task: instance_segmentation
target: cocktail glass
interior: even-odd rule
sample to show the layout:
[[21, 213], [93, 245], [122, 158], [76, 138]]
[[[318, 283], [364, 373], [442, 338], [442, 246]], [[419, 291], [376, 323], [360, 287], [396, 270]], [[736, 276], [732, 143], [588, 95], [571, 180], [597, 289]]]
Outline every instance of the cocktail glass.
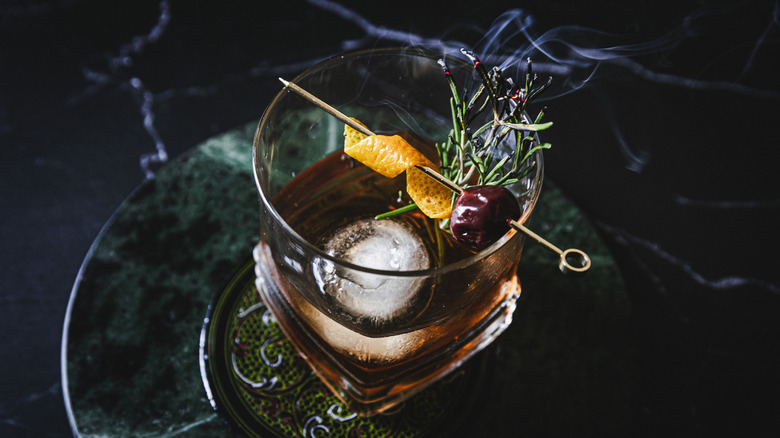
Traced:
[[[373, 220], [374, 215], [401, 205], [405, 178], [384, 178], [343, 154], [343, 123], [287, 88], [277, 95], [260, 120], [254, 142], [253, 166], [260, 199], [261, 240], [254, 251], [258, 291], [286, 336], [327, 386], [353, 410], [366, 416], [388, 410], [442, 377], [493, 341], [510, 323], [521, 288], [516, 273], [524, 237], [512, 229], [497, 243], [478, 253], [464, 253], [436, 227], [437, 222], [410, 213], [394, 219]], [[442, 55], [414, 49], [381, 49], [345, 54], [318, 64], [291, 80], [347, 115], [359, 119], [376, 133], [402, 133], [421, 149], [446, 139], [451, 127], [450, 89], [438, 62]], [[518, 222], [526, 222], [537, 200], [543, 179], [542, 155], [538, 151], [531, 161], [534, 168], [530, 176], [511, 187], [524, 210]], [[457, 85], [474, 91], [481, 81], [469, 62], [446, 58]]]

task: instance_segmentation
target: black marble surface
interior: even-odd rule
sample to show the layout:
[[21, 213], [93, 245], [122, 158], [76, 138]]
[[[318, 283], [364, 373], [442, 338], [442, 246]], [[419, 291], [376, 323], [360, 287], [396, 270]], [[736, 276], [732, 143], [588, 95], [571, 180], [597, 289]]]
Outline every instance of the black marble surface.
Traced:
[[[780, 205], [776, 131], [779, 109], [780, 5], [775, 1], [651, 2], [647, 1], [449, 2], [373, 4], [349, 1], [101, 1], [93, 0], [7, 1], [0, 2], [0, 330], [0, 436], [66, 436], [72, 433], [64, 409], [60, 376], [60, 340], [68, 297], [83, 259], [99, 231], [122, 201], [161, 165], [208, 138], [258, 119], [279, 85], [276, 76], [293, 76], [317, 60], [351, 49], [411, 44], [441, 50], [465, 46], [483, 53], [531, 55], [540, 73], [554, 75], [556, 87], [546, 103], [554, 128], [545, 136], [554, 146], [546, 155], [546, 174], [587, 214], [615, 255], [628, 287], [634, 315], [640, 382], [635, 390], [638, 404], [628, 420], [638, 436], [775, 436], [780, 422], [780, 270], [776, 269]], [[556, 387], [563, 403], [568, 403], [566, 388]], [[556, 430], [536, 431], [532, 435], [554, 435]]]

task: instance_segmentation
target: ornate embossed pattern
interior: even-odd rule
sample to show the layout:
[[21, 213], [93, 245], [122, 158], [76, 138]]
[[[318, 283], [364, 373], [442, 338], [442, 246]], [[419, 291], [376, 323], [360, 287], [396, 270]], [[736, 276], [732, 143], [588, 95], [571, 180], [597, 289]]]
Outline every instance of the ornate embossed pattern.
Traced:
[[211, 395], [211, 403], [222, 416], [242, 433], [252, 436], [265, 436], [271, 433], [277, 436], [301, 437], [320, 436], [442, 436], [450, 434], [459, 423], [468, 417], [465, 411], [471, 408], [468, 401], [477, 399], [463, 395], [474, 394], [481, 385], [483, 362], [477, 359], [427, 390], [419, 394], [391, 413], [364, 419], [348, 409], [318, 378], [285, 337], [260, 298], [254, 283], [253, 264], [244, 268], [217, 298], [204, 325], [205, 343], [202, 347], [205, 384]]

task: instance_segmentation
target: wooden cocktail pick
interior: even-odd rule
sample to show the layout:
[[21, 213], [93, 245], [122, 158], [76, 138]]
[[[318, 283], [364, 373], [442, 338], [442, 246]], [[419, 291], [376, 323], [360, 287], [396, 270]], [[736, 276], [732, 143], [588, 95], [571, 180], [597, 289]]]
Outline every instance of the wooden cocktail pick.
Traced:
[[[515, 220], [510, 220], [509, 225], [516, 230], [531, 238], [538, 243], [558, 255], [559, 259], [558, 267], [563, 273], [571, 275], [581, 275], [588, 271], [591, 265], [590, 257], [584, 252], [575, 248], [562, 250]], [[369, 136], [375, 135], [372, 131], [347, 116], [309, 92], [292, 82], [279, 78], [284, 85], [346, 124], [358, 131]], [[464, 189], [445, 177], [435, 170], [425, 166], [415, 165], [419, 170], [460, 195]], [[573, 259], [577, 264], [570, 263], [569, 258]]]

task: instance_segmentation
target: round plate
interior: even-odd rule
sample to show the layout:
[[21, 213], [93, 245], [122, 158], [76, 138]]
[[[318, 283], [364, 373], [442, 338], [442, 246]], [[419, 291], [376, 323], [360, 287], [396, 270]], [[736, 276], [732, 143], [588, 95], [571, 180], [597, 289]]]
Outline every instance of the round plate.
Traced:
[[[246, 266], [259, 237], [258, 202], [251, 171], [251, 140], [256, 125], [248, 124], [209, 140], [161, 168], [155, 179], [146, 181], [122, 204], [102, 230], [85, 259], [74, 286], [65, 319], [62, 349], [62, 378], [67, 411], [75, 434], [101, 436], [149, 436], [226, 437], [238, 434], [302, 436], [306, 433], [335, 436], [343, 430], [404, 430], [412, 434], [445, 435], [450, 429], [432, 431], [432, 427], [452, 424], [456, 436], [515, 436], [524, 431], [548, 434], [550, 427], [575, 431], [594, 430], [594, 419], [599, 419], [598, 430], [623, 431], [636, 410], [636, 340], [633, 336], [631, 304], [615, 262], [591, 225], [567, 198], [548, 181], [529, 227], [558, 245], [586, 249], [594, 264], [585, 278], [573, 279], [557, 272], [557, 256], [531, 243], [525, 246], [520, 272], [523, 291], [511, 326], [487, 349], [470, 360], [459, 374], [420, 394], [396, 414], [340, 423], [337, 419], [350, 417], [306, 370], [271, 324], [265, 324]], [[270, 382], [276, 376], [276, 389], [290, 389], [282, 398], [267, 398]], [[232, 338], [235, 329], [214, 327], [237, 327], [241, 308], [244, 320], [237, 345]], [[250, 360], [239, 374], [231, 374], [233, 353], [238, 362]], [[284, 364], [274, 369], [256, 356], [264, 351], [271, 365], [281, 355]], [[210, 353], [200, 373], [200, 344]]]

